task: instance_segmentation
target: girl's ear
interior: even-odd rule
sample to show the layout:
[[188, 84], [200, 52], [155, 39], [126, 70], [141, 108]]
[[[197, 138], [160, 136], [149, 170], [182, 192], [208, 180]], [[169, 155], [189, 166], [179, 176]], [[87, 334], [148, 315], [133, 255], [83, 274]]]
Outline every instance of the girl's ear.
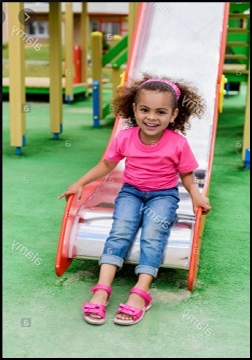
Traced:
[[179, 110], [180, 109], [176, 108], [173, 113], [171, 117], [172, 119], [171, 123], [172, 122], [176, 119], [177, 115], [178, 117]]
[[133, 111], [135, 114], [136, 110], [136, 104], [134, 103], [132, 105]]

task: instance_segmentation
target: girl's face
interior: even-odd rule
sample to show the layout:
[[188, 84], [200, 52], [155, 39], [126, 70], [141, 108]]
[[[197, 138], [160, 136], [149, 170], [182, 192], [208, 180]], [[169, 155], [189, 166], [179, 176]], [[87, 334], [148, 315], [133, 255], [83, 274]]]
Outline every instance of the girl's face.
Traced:
[[138, 102], [133, 104], [133, 108], [137, 124], [140, 128], [140, 140], [145, 144], [150, 145], [159, 140], [162, 136], [164, 131], [170, 123], [174, 122], [175, 119], [178, 114], [178, 107], [173, 112], [172, 107], [172, 103], [173, 99], [172, 94], [166, 92], [150, 91], [144, 89], [139, 92]]

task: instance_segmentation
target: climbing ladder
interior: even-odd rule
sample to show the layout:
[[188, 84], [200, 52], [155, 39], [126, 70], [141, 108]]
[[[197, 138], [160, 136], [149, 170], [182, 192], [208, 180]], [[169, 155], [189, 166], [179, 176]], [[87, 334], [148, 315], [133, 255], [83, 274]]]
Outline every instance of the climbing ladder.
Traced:
[[225, 85], [226, 95], [227, 97], [229, 94], [229, 90], [239, 90], [241, 82], [247, 83], [247, 95], [244, 124], [242, 148], [242, 161], [243, 159], [245, 169], [250, 169], [250, 2], [243, 2], [241, 3], [230, 3], [229, 14], [227, 38], [226, 44], [225, 63], [223, 67], [223, 73], [227, 80]]
[[228, 29], [226, 47], [224, 70], [224, 74], [227, 79], [226, 87], [227, 95], [232, 83], [237, 83], [238, 85], [242, 82], [248, 82], [249, 66], [250, 42], [250, 2], [244, 2], [242, 3], [230, 3], [230, 9], [228, 25]]

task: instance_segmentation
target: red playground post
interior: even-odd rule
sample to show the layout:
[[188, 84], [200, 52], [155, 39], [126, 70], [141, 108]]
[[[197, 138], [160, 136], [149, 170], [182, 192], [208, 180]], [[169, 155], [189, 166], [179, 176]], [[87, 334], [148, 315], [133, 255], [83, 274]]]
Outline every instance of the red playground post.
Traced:
[[81, 83], [81, 47], [79, 45], [75, 45], [73, 48], [74, 65], [75, 73], [74, 80], [74, 84], [75, 84]]

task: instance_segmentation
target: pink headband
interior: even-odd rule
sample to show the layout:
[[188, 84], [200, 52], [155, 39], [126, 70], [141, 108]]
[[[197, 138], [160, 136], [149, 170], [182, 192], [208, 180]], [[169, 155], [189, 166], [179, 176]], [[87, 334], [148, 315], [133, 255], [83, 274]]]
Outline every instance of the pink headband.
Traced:
[[158, 81], [156, 82], [161, 82], [165, 83], [171, 87], [172, 87], [176, 94], [177, 99], [179, 99], [179, 98], [181, 94], [180, 90], [173, 82], [166, 80], [156, 78], [152, 78], [142, 83], [140, 86], [141, 87], [145, 84], [151, 82]]

